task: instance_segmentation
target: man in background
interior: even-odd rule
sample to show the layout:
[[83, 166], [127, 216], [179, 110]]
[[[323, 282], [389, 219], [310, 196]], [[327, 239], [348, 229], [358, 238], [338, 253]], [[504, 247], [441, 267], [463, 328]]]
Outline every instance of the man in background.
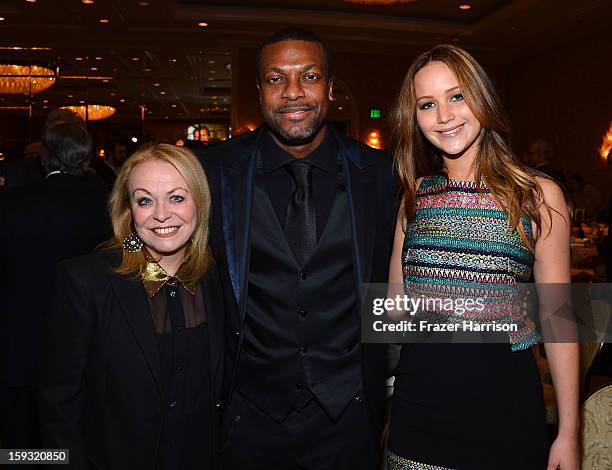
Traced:
[[111, 233], [106, 207], [107, 190], [96, 179], [83, 176], [91, 155], [92, 140], [81, 118], [70, 111], [60, 110], [50, 113], [45, 124], [42, 138], [41, 159], [46, 175], [44, 181], [6, 190], [0, 194], [0, 297], [2, 304], [0, 311], [0, 441], [5, 448], [37, 448], [41, 446], [36, 401], [36, 388], [38, 373], [38, 363], [49, 294], [57, 263], [61, 260], [85, 254], [110, 237]]
[[116, 140], [108, 140], [104, 146], [104, 158], [99, 157], [94, 155], [89, 165], [92, 170], [111, 187], [114, 183], [118, 170], [127, 157], [127, 150], [125, 144]]
[[553, 165], [555, 155], [554, 146], [547, 140], [541, 138], [533, 142], [529, 149], [528, 155], [533, 162], [533, 168], [549, 176], [564, 186], [566, 183], [564, 173]]

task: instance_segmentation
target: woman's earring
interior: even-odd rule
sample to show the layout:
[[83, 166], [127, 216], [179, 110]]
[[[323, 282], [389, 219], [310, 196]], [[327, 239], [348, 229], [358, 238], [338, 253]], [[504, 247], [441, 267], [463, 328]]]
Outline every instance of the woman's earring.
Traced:
[[135, 253], [139, 251], [143, 248], [144, 244], [135, 231], [129, 235], [123, 240], [122, 245], [124, 251], [130, 253]]

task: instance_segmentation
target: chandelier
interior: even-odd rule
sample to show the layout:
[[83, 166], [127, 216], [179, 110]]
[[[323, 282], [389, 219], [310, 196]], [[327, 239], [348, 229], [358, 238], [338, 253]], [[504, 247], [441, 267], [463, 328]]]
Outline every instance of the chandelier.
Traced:
[[116, 109], [112, 106], [91, 104], [86, 106], [85, 105], [79, 106], [65, 106], [61, 109], [67, 109], [72, 111], [80, 115], [84, 120], [89, 121], [102, 120], [107, 118], [111, 116], [115, 113]]
[[414, 3], [418, 0], [340, 0], [345, 3], [349, 3], [365, 5], [386, 5], [403, 4], [407, 4]]
[[33, 94], [41, 92], [52, 86], [56, 80], [55, 72], [51, 69], [46, 67], [31, 65], [0, 64], [0, 94]]

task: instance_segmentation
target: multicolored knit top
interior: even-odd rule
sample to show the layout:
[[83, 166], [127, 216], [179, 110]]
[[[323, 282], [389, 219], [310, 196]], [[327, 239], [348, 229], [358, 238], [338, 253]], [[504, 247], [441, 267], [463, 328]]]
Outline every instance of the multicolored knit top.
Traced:
[[[509, 333], [512, 350], [526, 349], [540, 340], [540, 335], [534, 331], [529, 321], [522, 317], [525, 312], [516, 310], [516, 297], [509, 299], [507, 286], [529, 282], [534, 259], [533, 254], [523, 242], [517, 230], [509, 227], [507, 216], [483, 181], [479, 188], [475, 182], [450, 180], [445, 175], [433, 175], [424, 179], [417, 190], [415, 217], [408, 225], [403, 246], [402, 257], [403, 276], [405, 290], [413, 292], [415, 285], [445, 292], [450, 288], [482, 287], [491, 292], [504, 292], [498, 300], [487, 306], [486, 311], [470, 314], [481, 321], [507, 321], [510, 317], [517, 325], [517, 331]], [[528, 238], [533, 242], [533, 233], [530, 220], [522, 216], [521, 223]], [[507, 310], [501, 303], [503, 298], [507, 304]]]

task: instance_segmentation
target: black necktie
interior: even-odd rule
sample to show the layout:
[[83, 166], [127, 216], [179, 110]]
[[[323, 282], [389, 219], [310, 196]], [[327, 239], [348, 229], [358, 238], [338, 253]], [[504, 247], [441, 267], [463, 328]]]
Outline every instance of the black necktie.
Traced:
[[287, 209], [285, 224], [285, 232], [287, 240], [300, 266], [303, 267], [313, 254], [316, 247], [316, 215], [310, 179], [311, 173], [311, 167], [309, 163], [301, 160], [295, 160], [286, 166], [293, 179], [296, 186], [295, 190], [290, 199]]

